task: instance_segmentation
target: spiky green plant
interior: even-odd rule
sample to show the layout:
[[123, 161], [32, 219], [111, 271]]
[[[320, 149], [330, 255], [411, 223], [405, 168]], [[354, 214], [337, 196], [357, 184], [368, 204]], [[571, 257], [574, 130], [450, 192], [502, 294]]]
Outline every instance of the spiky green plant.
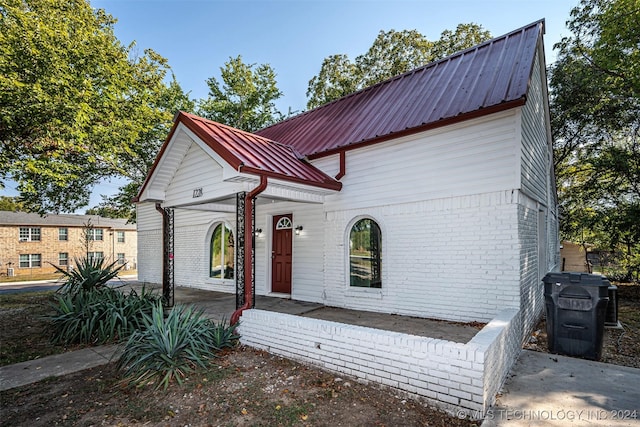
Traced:
[[224, 317], [220, 322], [216, 324], [214, 323], [212, 327], [212, 334], [214, 346], [218, 349], [229, 348], [233, 348], [237, 343], [240, 336], [234, 333], [238, 325], [229, 325], [227, 320]]
[[139, 387], [155, 383], [155, 388], [166, 387], [175, 379], [180, 385], [186, 376], [198, 368], [207, 368], [214, 357], [216, 349], [214, 345], [212, 322], [203, 316], [203, 311], [190, 306], [178, 305], [172, 308], [165, 319], [162, 305], [158, 303], [153, 309], [151, 314], [143, 316], [144, 328], [132, 334], [125, 345], [117, 365], [123, 376], [122, 384]]
[[124, 265], [117, 265], [118, 261], [107, 264], [104, 258], [95, 258], [84, 257], [80, 258], [75, 258], [75, 268], [70, 270], [63, 269], [56, 265], [50, 264], [56, 268], [56, 270], [63, 275], [65, 281], [58, 291], [60, 293], [75, 293], [81, 290], [87, 290], [103, 288], [107, 286], [107, 282], [116, 277]]
[[78, 288], [73, 292], [57, 294], [53, 306], [56, 313], [49, 317], [52, 336], [52, 341], [57, 344], [73, 344], [77, 343], [92, 344], [102, 344], [110, 342], [118, 342], [128, 338], [135, 331], [143, 327], [143, 315], [151, 313], [152, 308], [161, 300], [160, 296], [147, 291], [143, 288], [140, 294], [133, 290], [127, 295], [115, 289], [107, 287], [88, 289]]

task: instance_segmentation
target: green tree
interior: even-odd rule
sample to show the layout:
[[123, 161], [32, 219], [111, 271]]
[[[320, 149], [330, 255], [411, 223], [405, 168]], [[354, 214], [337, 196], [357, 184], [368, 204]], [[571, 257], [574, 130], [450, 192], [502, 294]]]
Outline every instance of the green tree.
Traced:
[[555, 47], [558, 51], [558, 58], [550, 70], [552, 126], [554, 133], [554, 159], [559, 190], [559, 198], [564, 214], [561, 231], [565, 239], [595, 244], [617, 255], [624, 279], [637, 278], [640, 270], [640, 236], [638, 214], [640, 207], [640, 44], [640, 2], [636, 0], [583, 0], [572, 11], [567, 26], [573, 35], [563, 38]]
[[29, 212], [24, 208], [23, 204], [18, 197], [4, 196], [0, 196], [0, 211], [26, 212]]
[[277, 87], [275, 71], [267, 64], [258, 65], [254, 64], [245, 64], [240, 55], [235, 58], [231, 58], [220, 68], [222, 85], [214, 76], [206, 80], [209, 87], [209, 96], [198, 103], [198, 114], [209, 119], [246, 131], [254, 131], [270, 125], [280, 120], [285, 116], [276, 109], [274, 101], [281, 97], [282, 93]]
[[306, 94], [308, 99], [307, 108], [314, 108], [359, 90], [421, 66], [477, 44], [490, 38], [490, 33], [477, 24], [459, 24], [455, 31], [445, 30], [438, 41], [432, 42], [416, 30], [390, 31], [380, 31], [373, 43], [366, 53], [358, 56], [352, 63], [346, 54], [333, 55], [324, 59], [319, 74], [310, 80]]
[[10, 178], [18, 183], [17, 188], [25, 205], [38, 213], [73, 211], [87, 204], [93, 186], [105, 177], [128, 176], [132, 162], [138, 162], [138, 169], [145, 170], [146, 160], [140, 161], [140, 154], [155, 151], [156, 142], [147, 147], [149, 137], [170, 123], [171, 114], [156, 108], [157, 98], [166, 90], [164, 80], [169, 70], [166, 60], [149, 49], [141, 56], [135, 55], [134, 46], [124, 47], [113, 34], [115, 19], [100, 9], [94, 10], [87, 0], [5, 0], [0, 7], [0, 160], [4, 166], [0, 171], [0, 182]]
[[308, 98], [307, 107], [310, 109], [347, 95], [358, 90], [357, 80], [353, 77], [359, 74], [356, 65], [351, 62], [346, 55], [333, 55], [324, 59], [319, 74], [310, 80], [306, 94]]

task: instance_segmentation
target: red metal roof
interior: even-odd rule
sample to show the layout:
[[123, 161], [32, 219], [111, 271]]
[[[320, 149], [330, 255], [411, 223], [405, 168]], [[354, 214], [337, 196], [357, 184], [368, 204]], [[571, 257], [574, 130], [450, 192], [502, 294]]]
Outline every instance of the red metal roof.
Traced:
[[255, 134], [292, 146], [301, 153], [312, 158], [332, 153], [347, 148], [419, 131], [480, 115], [487, 114], [524, 104], [538, 42], [544, 30], [544, 19], [507, 34], [362, 90], [259, 131]]
[[292, 147], [228, 126], [187, 113], [179, 112], [174, 126], [181, 122], [197, 135], [206, 144], [217, 153], [235, 169], [241, 172], [259, 175], [264, 175], [289, 181], [302, 183], [319, 187], [340, 190], [341, 184], [304, 160]]

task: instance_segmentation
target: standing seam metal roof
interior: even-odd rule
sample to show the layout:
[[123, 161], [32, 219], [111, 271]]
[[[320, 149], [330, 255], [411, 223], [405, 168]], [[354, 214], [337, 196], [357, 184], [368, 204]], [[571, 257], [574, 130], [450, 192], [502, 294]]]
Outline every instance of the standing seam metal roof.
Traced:
[[540, 20], [512, 32], [362, 90], [259, 131], [255, 134], [292, 146], [307, 157], [318, 157], [352, 145], [385, 138], [396, 133], [422, 129], [427, 126], [485, 110], [487, 114], [496, 111], [496, 107], [510, 108], [518, 103], [524, 104], [538, 42], [544, 31], [544, 20]]
[[235, 169], [244, 172], [261, 175], [266, 175], [290, 181], [303, 183], [320, 187], [338, 190], [342, 187], [340, 183], [305, 161], [294, 148], [271, 140], [184, 112], [180, 112], [175, 123], [182, 122]]

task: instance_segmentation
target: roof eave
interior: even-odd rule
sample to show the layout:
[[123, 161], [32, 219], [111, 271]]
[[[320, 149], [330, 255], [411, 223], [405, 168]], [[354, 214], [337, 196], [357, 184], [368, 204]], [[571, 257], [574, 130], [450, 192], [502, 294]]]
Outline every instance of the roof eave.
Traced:
[[402, 137], [429, 130], [454, 124], [468, 120], [504, 111], [524, 105], [526, 101], [526, 94], [518, 99], [506, 102], [453, 117], [442, 119], [438, 121], [428, 123], [401, 131], [395, 132], [369, 139], [344, 145], [327, 150], [310, 154], [307, 157], [311, 160], [320, 158], [346, 151], [352, 150]]

